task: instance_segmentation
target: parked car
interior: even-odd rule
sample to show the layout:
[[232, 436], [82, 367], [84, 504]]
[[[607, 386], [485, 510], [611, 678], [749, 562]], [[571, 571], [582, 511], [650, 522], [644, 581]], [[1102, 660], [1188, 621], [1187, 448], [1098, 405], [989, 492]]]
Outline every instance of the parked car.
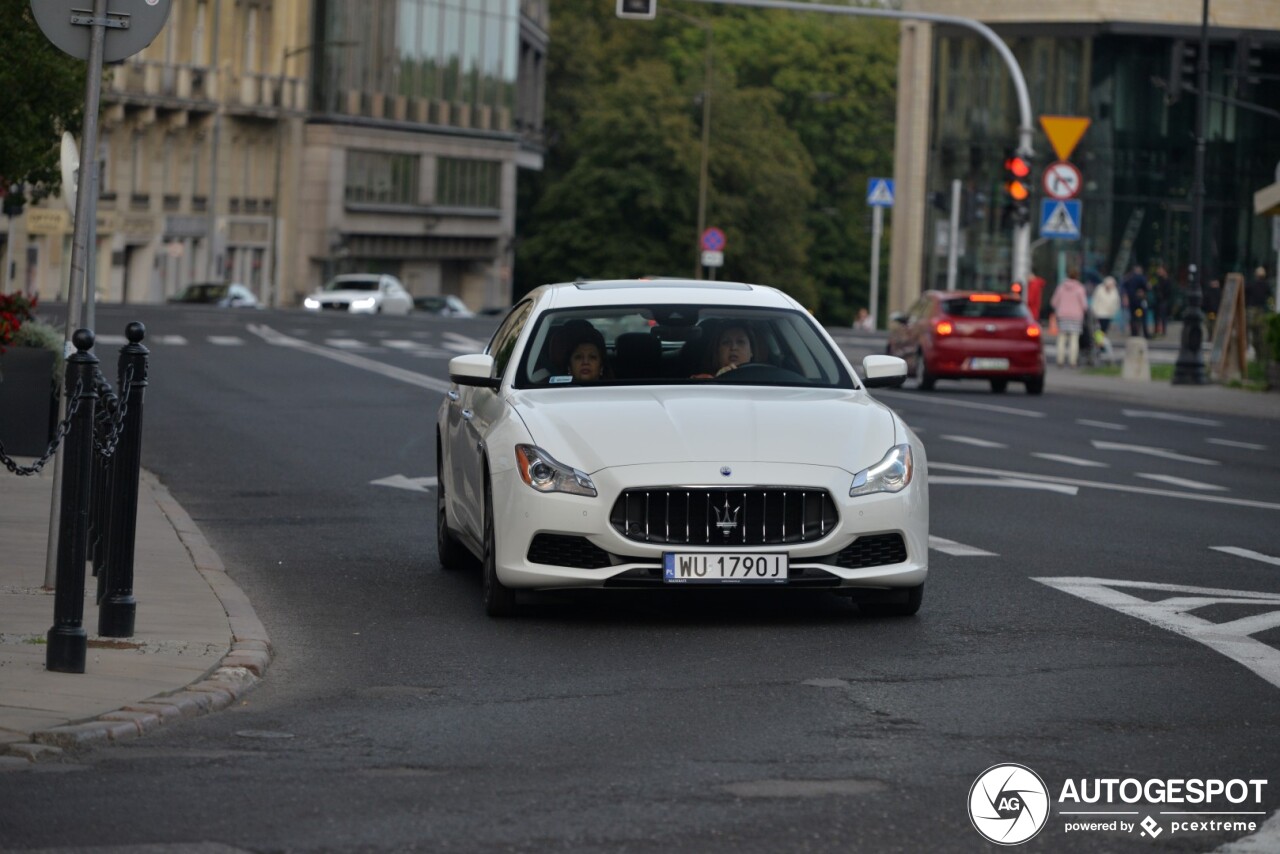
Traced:
[[320, 290], [306, 297], [303, 303], [304, 309], [346, 311], [351, 313], [408, 315], [413, 309], [413, 301], [407, 291], [396, 277], [384, 274], [345, 274], [334, 277]]
[[245, 285], [238, 283], [221, 283], [212, 282], [190, 284], [179, 293], [169, 298], [168, 303], [197, 304], [214, 305], [220, 307], [251, 308], [261, 308], [262, 306], [254, 295]]
[[1017, 295], [982, 291], [931, 291], [924, 292], [908, 313], [892, 313], [887, 353], [905, 360], [920, 389], [932, 390], [939, 379], [980, 379], [988, 381], [993, 392], [1004, 393], [1010, 381], [1024, 382], [1027, 393], [1037, 395], [1043, 393], [1045, 370], [1041, 327]]
[[466, 317], [476, 316], [457, 295], [447, 294], [449, 295], [435, 295], [417, 296], [413, 298], [415, 309], [426, 312], [443, 316]]
[[[454, 384], [437, 412], [437, 547], [443, 567], [461, 566], [473, 558], [482, 565], [484, 606], [493, 617], [515, 613], [517, 590], [771, 586], [781, 594], [787, 589], [822, 589], [854, 598], [875, 614], [911, 615], [920, 608], [928, 563], [927, 463], [922, 442], [894, 412], [873, 398], [867, 388], [902, 384], [906, 362], [884, 355], [867, 356], [860, 379], [828, 334], [796, 300], [771, 287], [729, 282], [618, 280], [558, 284], [536, 288], [509, 311], [483, 353], [453, 357], [448, 368]], [[600, 379], [584, 383], [575, 368], [579, 360], [600, 362]], [[705, 362], [724, 354], [723, 366], [713, 373]]]

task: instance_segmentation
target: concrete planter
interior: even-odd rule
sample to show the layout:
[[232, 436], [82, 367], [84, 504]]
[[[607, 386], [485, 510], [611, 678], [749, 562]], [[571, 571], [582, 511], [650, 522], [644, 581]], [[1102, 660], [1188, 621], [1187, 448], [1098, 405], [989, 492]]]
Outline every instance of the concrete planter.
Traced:
[[6, 454], [13, 456], [40, 457], [44, 454], [52, 437], [52, 432], [56, 415], [53, 378], [56, 353], [41, 348], [9, 346], [0, 356], [0, 440]]

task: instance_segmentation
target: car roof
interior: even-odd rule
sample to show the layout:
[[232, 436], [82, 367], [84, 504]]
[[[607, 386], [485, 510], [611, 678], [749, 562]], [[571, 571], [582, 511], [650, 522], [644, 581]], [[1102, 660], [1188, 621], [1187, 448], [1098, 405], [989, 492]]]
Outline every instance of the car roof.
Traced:
[[676, 303], [720, 304], [737, 307], [803, 308], [794, 299], [777, 289], [767, 286], [728, 281], [656, 278], [581, 280], [544, 285], [531, 291], [530, 296], [546, 307], [564, 308], [618, 305]]

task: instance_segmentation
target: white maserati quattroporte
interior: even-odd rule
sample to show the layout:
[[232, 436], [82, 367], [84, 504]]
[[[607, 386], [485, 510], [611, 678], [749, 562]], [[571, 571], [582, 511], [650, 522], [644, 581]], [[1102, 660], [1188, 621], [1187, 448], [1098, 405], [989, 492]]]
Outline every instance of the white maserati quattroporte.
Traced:
[[859, 378], [826, 332], [797, 301], [771, 287], [730, 282], [643, 279], [575, 282], [538, 287], [511, 309], [482, 354], [456, 356], [448, 363], [452, 386], [437, 415], [438, 557], [446, 568], [478, 559], [482, 566], [485, 609], [492, 616], [511, 615], [518, 590], [766, 585], [778, 588], [818, 588], [853, 597], [861, 609], [879, 614], [912, 615], [921, 605], [928, 555], [927, 465], [923, 444], [899, 417], [868, 394], [867, 387], [900, 385], [907, 373], [904, 360], [884, 355], [867, 356]]

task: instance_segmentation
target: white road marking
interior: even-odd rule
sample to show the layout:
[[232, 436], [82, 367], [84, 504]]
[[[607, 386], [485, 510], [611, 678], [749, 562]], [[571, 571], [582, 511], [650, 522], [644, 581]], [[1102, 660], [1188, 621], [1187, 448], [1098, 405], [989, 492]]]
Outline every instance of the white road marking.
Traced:
[[356, 339], [346, 338], [328, 338], [324, 343], [328, 346], [340, 349], [351, 350], [367, 350], [372, 348], [363, 342]]
[[1076, 423], [1085, 426], [1093, 427], [1112, 430], [1123, 431], [1128, 429], [1128, 425], [1085, 419], [1076, 419]]
[[[1115, 483], [1100, 482], [1055, 476], [930, 461], [929, 466], [930, 471], [948, 471], [1027, 481], [1069, 484], [1088, 488], [1155, 496], [1269, 510], [1280, 510], [1280, 503], [1269, 502], [1192, 492], [1185, 492]], [[931, 484], [939, 479], [931, 475], [929, 479]]]
[[1092, 440], [1092, 445], [1099, 450], [1116, 450], [1153, 456], [1177, 461], [1203, 465], [1219, 465], [1219, 461], [1180, 454], [1171, 450], [1142, 445], [1109, 442], [1097, 440]]
[[1222, 422], [1212, 419], [1194, 417], [1159, 411], [1124, 409], [1121, 414], [1131, 418], [1142, 418], [1171, 421], [1183, 423], [1207, 426], [1221, 426]]
[[1003, 449], [1009, 446], [998, 442], [972, 437], [953, 435], [941, 435], [940, 438], [963, 444], [986, 448], [994, 448]]
[[243, 339], [237, 336], [208, 336], [207, 339], [209, 343], [219, 346], [241, 346], [245, 343]]
[[442, 358], [451, 357], [453, 353], [446, 351], [418, 341], [399, 339], [401, 340], [386, 340], [382, 342], [382, 346], [395, 350], [401, 351], [420, 358]]
[[1059, 462], [1082, 467], [1110, 467], [1107, 463], [1098, 461], [1056, 454], [1048, 453], [1033, 452], [1031, 455], [1035, 457], [1055, 462]]
[[448, 340], [444, 342], [442, 346], [449, 350], [459, 353], [469, 354], [482, 352], [488, 346], [486, 342], [453, 332], [444, 332], [443, 337]]
[[387, 477], [369, 482], [373, 485], [378, 485], [420, 492], [428, 492], [438, 484], [437, 476], [412, 478], [399, 474]]
[[1135, 476], [1142, 478], [1158, 481], [1185, 488], [1208, 491], [1228, 491], [1227, 487], [1181, 478], [1175, 476], [1160, 474], [1143, 473], [1137, 472]]
[[1280, 566], [1280, 557], [1275, 557], [1258, 552], [1242, 548], [1229, 546], [1211, 546], [1210, 548], [1217, 551], [1266, 563], [1273, 565]]
[[952, 485], [1001, 487], [1027, 489], [1046, 491], [1075, 496], [1079, 489], [1074, 486], [1069, 486], [1030, 480], [1001, 478], [1001, 479], [974, 477], [931, 476], [929, 478], [929, 485]]
[[[1197, 641], [1241, 664], [1276, 687], [1280, 687], [1280, 650], [1254, 639], [1251, 635], [1280, 627], [1280, 594], [1083, 577], [1032, 578], [1032, 580], [1131, 616]], [[1233, 604], [1274, 606], [1275, 610], [1223, 622], [1212, 622], [1190, 614], [1194, 610], [1217, 604]], [[1121, 592], [1114, 588], [1128, 588], [1186, 594], [1152, 602]]]
[[128, 343], [127, 339], [124, 335], [106, 334], [95, 335], [95, 345], [122, 346]]
[[975, 409], [1032, 418], [1043, 418], [1048, 416], [1042, 412], [992, 404], [983, 404], [934, 396], [927, 396], [916, 393], [907, 393], [877, 390], [876, 397], [895, 397], [916, 402], [944, 406], [951, 406]]
[[998, 556], [997, 554], [930, 534], [929, 541], [929, 548], [954, 556]]
[[1267, 449], [1267, 445], [1245, 442], [1214, 438], [1205, 438], [1206, 443], [1222, 446], [1251, 450], [1263, 451]]
[[284, 335], [264, 325], [250, 324], [247, 328], [252, 333], [264, 339], [267, 343], [279, 346], [285, 346], [327, 358], [364, 370], [416, 386], [442, 392], [450, 390], [452, 384], [447, 381], [388, 365], [354, 354], [324, 347]]
[[[177, 346], [182, 346], [188, 343], [187, 339], [183, 335], [162, 335], [154, 339], [154, 343]], [[144, 340], [143, 344], [150, 343]]]
[[402, 339], [388, 339], [381, 342], [382, 346], [393, 349], [402, 350], [416, 350], [421, 349], [424, 345], [420, 342]]

